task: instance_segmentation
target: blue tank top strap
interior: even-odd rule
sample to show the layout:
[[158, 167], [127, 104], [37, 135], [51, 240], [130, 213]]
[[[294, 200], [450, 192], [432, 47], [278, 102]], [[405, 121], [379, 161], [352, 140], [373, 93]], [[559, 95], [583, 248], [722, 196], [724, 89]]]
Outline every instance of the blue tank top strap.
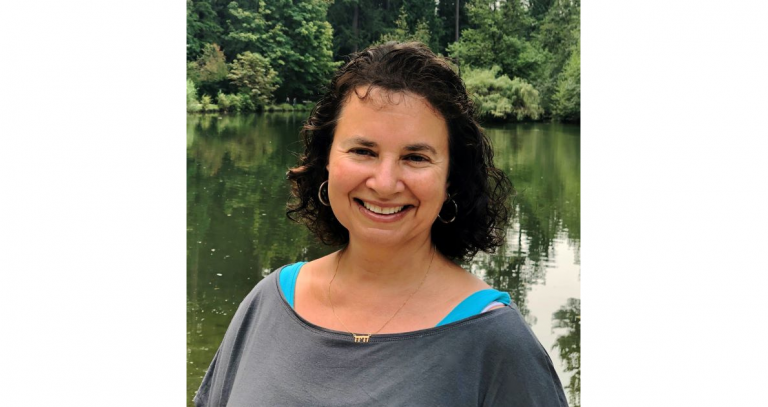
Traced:
[[279, 278], [279, 284], [283, 295], [291, 308], [294, 308], [295, 288], [299, 272], [301, 268], [307, 262], [299, 262], [286, 266], [280, 271]]
[[494, 289], [486, 289], [474, 293], [465, 299], [454, 308], [444, 319], [439, 322], [436, 326], [444, 325], [479, 314], [481, 313], [484, 308], [494, 301], [509, 305], [511, 301], [511, 299], [508, 293], [499, 291]]

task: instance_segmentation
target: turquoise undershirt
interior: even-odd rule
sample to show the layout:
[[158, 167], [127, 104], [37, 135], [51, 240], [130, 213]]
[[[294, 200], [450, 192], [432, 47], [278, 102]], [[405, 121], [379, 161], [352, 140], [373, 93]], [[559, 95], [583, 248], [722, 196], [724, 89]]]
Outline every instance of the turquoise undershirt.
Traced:
[[[436, 326], [444, 325], [479, 314], [491, 303], [495, 301], [508, 305], [511, 301], [510, 294], [493, 289], [486, 289], [474, 293], [465, 299], [459, 304], [443, 319]], [[291, 307], [294, 308], [294, 299], [296, 283], [300, 269], [307, 262], [299, 262], [284, 267], [280, 272], [279, 277], [280, 287], [286, 300]]]

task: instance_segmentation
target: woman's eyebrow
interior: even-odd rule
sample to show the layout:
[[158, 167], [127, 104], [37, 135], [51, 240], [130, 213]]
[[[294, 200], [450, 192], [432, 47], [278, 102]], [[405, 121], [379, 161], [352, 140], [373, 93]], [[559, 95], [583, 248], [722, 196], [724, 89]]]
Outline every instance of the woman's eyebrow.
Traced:
[[345, 145], [361, 145], [365, 147], [376, 147], [377, 145], [376, 143], [363, 137], [356, 137], [349, 139], [344, 142]]
[[416, 144], [412, 144], [405, 146], [405, 150], [412, 152], [428, 151], [433, 154], [437, 154], [436, 150], [430, 145], [425, 143], [418, 143]]

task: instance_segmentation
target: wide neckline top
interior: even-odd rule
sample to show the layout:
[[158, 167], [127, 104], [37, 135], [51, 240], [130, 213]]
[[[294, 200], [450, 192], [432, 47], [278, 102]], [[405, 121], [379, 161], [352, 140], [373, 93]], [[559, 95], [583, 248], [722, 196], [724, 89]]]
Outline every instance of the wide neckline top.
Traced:
[[[468, 324], [472, 324], [513, 311], [514, 305], [508, 300], [505, 307], [493, 310], [493, 312], [476, 313], [466, 316], [461, 313], [454, 313], [461, 303], [454, 308], [437, 326], [413, 331], [370, 335], [369, 343], [414, 339], [439, 334]], [[281, 285], [281, 276], [283, 271], [296, 272], [307, 262], [299, 262], [284, 266], [274, 272], [278, 274], [275, 279], [275, 287], [281, 299], [283, 309], [299, 324], [317, 334], [331, 338], [352, 341], [352, 335], [348, 332], [329, 329], [312, 323], [298, 314], [293, 307], [293, 295], [289, 300], [283, 291]], [[489, 290], [504, 294], [509, 299], [508, 294], [492, 289], [487, 289], [476, 292], [465, 299], [462, 303], [478, 293]], [[453, 314], [461, 318], [448, 322], [444, 322]], [[290, 284], [289, 289], [292, 293], [295, 288], [295, 284]], [[296, 270], [290, 270], [289, 267], [296, 267]], [[294, 283], [296, 279], [291, 279]]]

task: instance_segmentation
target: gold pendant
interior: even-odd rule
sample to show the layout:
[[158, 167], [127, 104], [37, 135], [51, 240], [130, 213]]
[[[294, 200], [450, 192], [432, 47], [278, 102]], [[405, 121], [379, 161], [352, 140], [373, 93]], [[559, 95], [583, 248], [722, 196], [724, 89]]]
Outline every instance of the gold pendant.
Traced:
[[371, 335], [359, 335], [353, 334], [354, 340], [354, 342], [359, 343], [368, 343]]

